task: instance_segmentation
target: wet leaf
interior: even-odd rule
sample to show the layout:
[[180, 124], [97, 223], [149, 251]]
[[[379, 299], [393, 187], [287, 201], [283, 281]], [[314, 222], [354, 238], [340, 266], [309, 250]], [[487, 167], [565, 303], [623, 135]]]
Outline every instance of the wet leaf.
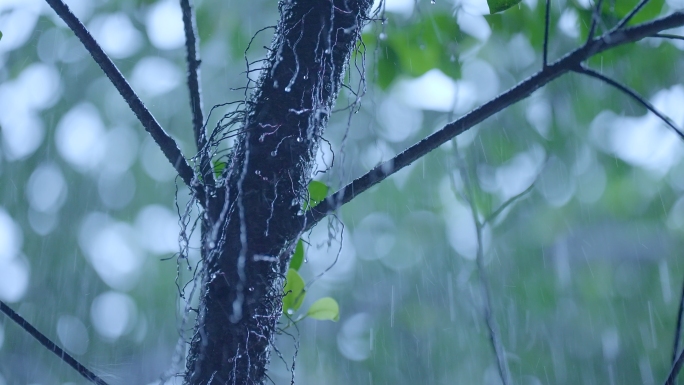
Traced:
[[303, 241], [300, 239], [297, 243], [295, 251], [292, 258], [290, 262], [290, 268], [295, 270], [298, 271], [302, 264], [303, 263], [304, 255]]
[[335, 322], [339, 320], [339, 306], [336, 300], [330, 297], [324, 297], [314, 302], [308, 310], [306, 314], [309, 317], [319, 320], [330, 320]]
[[214, 173], [216, 178], [219, 178], [221, 175], [226, 166], [226, 162], [218, 161], [214, 161]]
[[486, 0], [491, 14], [498, 13], [506, 10], [520, 3], [521, 0]]
[[305, 203], [304, 208], [306, 210], [316, 206], [327, 197], [328, 190], [328, 186], [321, 182], [317, 181], [311, 181], [308, 186], [309, 197], [309, 201]]
[[289, 314], [293, 313], [300, 308], [305, 296], [305, 284], [302, 278], [296, 270], [289, 268], [287, 275], [287, 281], [284, 288], [285, 296], [283, 299], [283, 312]]

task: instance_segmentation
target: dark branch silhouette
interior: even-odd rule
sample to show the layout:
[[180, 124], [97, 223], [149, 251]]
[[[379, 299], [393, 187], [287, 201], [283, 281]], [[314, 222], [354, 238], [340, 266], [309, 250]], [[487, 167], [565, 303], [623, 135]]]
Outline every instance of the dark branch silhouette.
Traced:
[[500, 206], [493, 212], [487, 216], [485, 220], [481, 223], [483, 227], [489, 223], [495, 220], [505, 209], [530, 192], [534, 188], [536, 183], [536, 179], [540, 176], [538, 174], [534, 182], [530, 184], [527, 188], [518, 194], [512, 197], [505, 202]]
[[[465, 160], [458, 159], [458, 149], [455, 145], [455, 149], [460, 174], [463, 184], [463, 191], [465, 199], [470, 206], [472, 219], [476, 229], [477, 248], [476, 255], [476, 264], [479, 277], [481, 284], [483, 299], [483, 315], [488, 332], [489, 340], [496, 359], [498, 372], [503, 385], [512, 385], [513, 383], [505, 353], [505, 349], [501, 337], [492, 302], [491, 293], [491, 288], [487, 272], [484, 261], [483, 222], [480, 221], [477, 207], [474, 203], [475, 195], [472, 185], [470, 176], [466, 168]], [[453, 174], [450, 174], [451, 178], [452, 187], [456, 192], [456, 185]]]
[[674, 363], [672, 368], [665, 382], [665, 385], [675, 385], [675, 382], [679, 372], [680, 372], [681, 368], [684, 363], [684, 352], [680, 353], [677, 359]]
[[250, 84], [244, 110], [235, 125], [237, 136], [216, 192], [217, 197], [208, 202], [202, 226], [210, 231], [203, 232], [201, 293], [183, 381], [188, 385], [225, 384], [263, 384], [282, 312], [283, 285], [289, 262], [301, 230], [300, 202], [305, 202], [315, 163], [315, 155], [343, 83], [345, 74], [364, 25], [370, 20], [371, 0], [299, 0], [278, 2], [281, 16], [261, 74], [254, 84]]
[[550, 16], [550, 0], [546, 0], [545, 5], [545, 16], [544, 29], [543, 52], [543, 68], [547, 67], [548, 63], [548, 48], [549, 38]]
[[677, 315], [677, 319], [674, 338], [674, 343], [672, 357], [672, 361], [673, 365], [676, 362], [679, 350], [679, 346], [681, 337], [682, 328], [682, 324], [684, 321], [684, 280], [682, 283], [682, 290], [680, 295], [679, 306]]
[[594, 38], [595, 32], [598, 24], [600, 20], [601, 10], [602, 5], [604, 0], [598, 0], [598, 1], [592, 12], [592, 20], [590, 28], [588, 34], [586, 44], [588, 45]]
[[580, 64], [594, 55], [621, 45], [634, 42], [666, 30], [684, 25], [684, 11], [679, 11], [663, 17], [628, 28], [608, 32], [589, 41], [581, 47], [574, 50], [503, 93], [415, 144], [393, 158], [377, 166], [330, 196], [323, 202], [308, 212], [305, 218], [305, 229], [310, 229], [319, 221], [373, 186], [470, 128], [519, 101], [524, 99], [536, 90], [568, 72], [575, 71], [583, 71]]
[[211, 157], [206, 146], [207, 142], [206, 134], [204, 130], [204, 125], [203, 108], [200, 78], [200, 66], [199, 39], [197, 31], [196, 18], [194, 10], [190, 3], [190, 0], [181, 0], [180, 3], [184, 28], [185, 37], [187, 72], [187, 85], [190, 97], [190, 104], [192, 115], [192, 121], [195, 143], [199, 154], [200, 170], [204, 183], [210, 185], [214, 185], [214, 176], [211, 165]]
[[641, 0], [630, 12], [630, 13], [623, 18], [612, 30], [613, 31], [623, 28], [648, 2], [650, 0]]
[[119, 92], [146, 130], [150, 134], [179, 175], [190, 188], [199, 193], [202, 188], [198, 183], [194, 182], [195, 178], [194, 172], [187, 162], [174, 140], [166, 133], [134, 91], [113, 62], [94, 39], [86, 28], [62, 0], [45, 0], [75, 34]]
[[657, 33], [659, 34], [655, 34], [651, 37], [668, 39], [677, 40], [684, 40], [684, 36], [682, 36], [671, 34], [665, 34]]
[[635, 91], [624, 85], [610, 78], [584, 66], [579, 67], [581, 68], [575, 69], [575, 72], [595, 78], [604, 82], [618, 89], [628, 95], [641, 104], [659, 118], [667, 125], [673, 129], [680, 138], [684, 139], [684, 134], [669, 118], [659, 111], [649, 102]]
[[52, 352], [74, 369], [85, 378], [94, 384], [101, 385], [107, 385], [107, 383], [58, 346], [46, 336], [38, 330], [25, 319], [2, 301], [0, 301], [0, 311], [5, 314], [13, 321], [42, 344], [47, 349]]

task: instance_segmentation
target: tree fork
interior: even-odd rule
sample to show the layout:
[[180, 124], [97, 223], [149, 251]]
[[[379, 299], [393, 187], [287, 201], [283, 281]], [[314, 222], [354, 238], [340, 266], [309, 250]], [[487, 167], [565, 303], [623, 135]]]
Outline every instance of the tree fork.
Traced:
[[259, 384], [264, 381], [278, 322], [281, 315], [284, 277], [295, 242], [303, 229], [301, 207], [305, 200], [319, 142], [340, 89], [344, 72], [370, 10], [372, 0], [280, 0], [279, 5], [281, 17], [265, 66], [250, 99], [240, 135], [222, 179], [217, 186], [220, 190], [216, 201], [207, 205], [206, 234], [202, 248], [204, 267], [199, 311], [186, 366], [185, 383], [190, 385], [221, 384]]

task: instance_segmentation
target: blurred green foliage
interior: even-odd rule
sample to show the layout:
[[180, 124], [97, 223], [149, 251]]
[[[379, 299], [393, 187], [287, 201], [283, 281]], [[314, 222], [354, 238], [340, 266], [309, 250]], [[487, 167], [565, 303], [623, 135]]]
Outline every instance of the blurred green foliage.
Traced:
[[[515, 384], [659, 383], [668, 371], [678, 297], [683, 278], [684, 221], [682, 144], [649, 118], [643, 108], [609, 86], [569, 74], [433, 152], [352, 201], [328, 222], [321, 223], [298, 242], [285, 289], [308, 295], [286, 298], [285, 310], [309, 309], [309, 318], [338, 319], [338, 323], [303, 319], [290, 331], [299, 341], [298, 352], [288, 334], [277, 340], [285, 365], [275, 357], [268, 375], [277, 383], [290, 383], [291, 360], [297, 355], [297, 384], [500, 384], [483, 317], [484, 306], [490, 306], [499, 326]], [[22, 44], [0, 54], [0, 93], [4, 107], [21, 97], [35, 100], [44, 83], [24, 95], [7, 87], [35, 64], [44, 64], [57, 71], [60, 84], [53, 101], [35, 111], [44, 136], [35, 150], [22, 158], [10, 159], [6, 135], [0, 157], [0, 204], [21, 230], [21, 257], [29, 265], [30, 277], [25, 294], [11, 305], [59, 344], [87, 343], [85, 352], [73, 354], [112, 384], [149, 384], [170, 368], [178, 337], [184, 307], [179, 297], [197, 261], [191, 247], [176, 265], [177, 249], [153, 249], [145, 243], [161, 239], [177, 240], [177, 213], [184, 209], [188, 193], [124, 103], [64, 26], [45, 8]], [[310, 190], [312, 205], [359, 175], [465, 112], [415, 107], [398, 86], [436, 69], [454, 81], [460, 95], [478, 105], [541, 68], [544, 2], [528, 0], [499, 14], [481, 16], [447, 2], [416, 1], [411, 12], [392, 7], [363, 33], [365, 68], [352, 67], [347, 78], [352, 91], [366, 69], [365, 95], [350, 124], [347, 109], [333, 114], [326, 136], [335, 152], [334, 165]], [[81, 3], [85, 25], [94, 26], [99, 17], [123, 11], [140, 37], [136, 51], [115, 60], [166, 130], [172, 134], [188, 157], [194, 154], [182, 47], [163, 49], [151, 43], [148, 18], [158, 0]], [[277, 4], [272, 0], [243, 2], [197, 2], [205, 107], [243, 99], [246, 80], [244, 51], [257, 31], [277, 23]], [[684, 124], [675, 107], [684, 69], [682, 44], [651, 39], [605, 52], [589, 61], [590, 66], [632, 87], [651, 101], [658, 98], [680, 126]], [[0, 374], [7, 384], [57, 384], [81, 381], [78, 376], [5, 319], [0, 327]], [[130, 287], [111, 287], [94, 268], [92, 253], [83, 247], [84, 222], [93, 213], [104, 214], [129, 237], [126, 244], [141, 258]], [[120, 146], [107, 135], [98, 139], [106, 157], [93, 168], [81, 170], [61, 155], [57, 145], [60, 120], [76, 105], [86, 102], [94, 106], [107, 134], [126, 126], [133, 134]], [[485, 304], [474, 257], [472, 223], [458, 166], [466, 164], [477, 209], [483, 218], [534, 181], [535, 187], [485, 228], [485, 263], [493, 303]], [[551, 12], [550, 61], [584, 43], [592, 11], [578, 2], [553, 1]], [[57, 220], [51, 231], [41, 231], [29, 200], [31, 175], [44, 163], [58, 166], [68, 187], [62, 207], [43, 216]], [[101, 333], [94, 312], [97, 297], [110, 292], [126, 295], [135, 305], [129, 324], [116, 338]], [[139, 64], [149, 57], [163, 58], [176, 70], [172, 88], [154, 95]], [[624, 2], [604, 1], [598, 35], [624, 17], [636, 0]], [[269, 28], [255, 36], [247, 55], [250, 62], [264, 57], [272, 37]], [[652, 0], [631, 22], [638, 23], [671, 10], [667, 2]], [[111, 164], [128, 148], [134, 153], [130, 166], [109, 182]], [[171, 217], [145, 228], [143, 212], [161, 206]], [[115, 205], [107, 193], [132, 184], [134, 193], [125, 204]], [[87, 335], [64, 332], [65, 315], [78, 318]], [[448, 97], [446, 82], [420, 97]], [[343, 89], [338, 107], [356, 99], [354, 93]], [[210, 127], [228, 110], [219, 110], [209, 120]], [[5, 27], [0, 49], [13, 37]], [[413, 123], [415, 127], [403, 137], [395, 135]], [[1, 117], [20, 113], [15, 107]]]

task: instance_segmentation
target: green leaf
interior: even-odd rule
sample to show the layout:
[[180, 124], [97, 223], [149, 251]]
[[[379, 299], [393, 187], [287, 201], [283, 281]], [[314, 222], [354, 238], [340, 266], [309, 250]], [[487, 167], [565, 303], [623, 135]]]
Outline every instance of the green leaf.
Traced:
[[309, 201], [304, 204], [304, 209], [307, 210], [317, 205], [327, 197], [328, 190], [328, 186], [321, 182], [317, 181], [311, 181], [308, 186], [309, 197]]
[[498, 13], [506, 10], [520, 3], [522, 0], [486, 0], [491, 14]]
[[3, 35], [1, 31], [0, 32], [0, 41], [2, 39]]
[[213, 163], [214, 165], [214, 171], [216, 178], [219, 178], [221, 175], [226, 166], [226, 162], [218, 161], [215, 160]]
[[290, 268], [295, 270], [298, 271], [302, 264], [303, 263], [304, 255], [303, 241], [300, 239], [297, 243], [295, 251], [292, 258], [290, 262]]
[[326, 198], [328, 190], [328, 186], [321, 182], [317, 181], [310, 181], [308, 188], [311, 200], [320, 202]]
[[315, 301], [307, 311], [306, 315], [312, 318], [319, 320], [330, 320], [335, 322], [339, 320], [339, 306], [336, 300], [330, 297], [325, 297]]
[[305, 290], [305, 285], [304, 281], [297, 271], [291, 268], [287, 271], [286, 283], [284, 289], [285, 295], [283, 299], [283, 313], [292, 314], [301, 307], [306, 293]]

